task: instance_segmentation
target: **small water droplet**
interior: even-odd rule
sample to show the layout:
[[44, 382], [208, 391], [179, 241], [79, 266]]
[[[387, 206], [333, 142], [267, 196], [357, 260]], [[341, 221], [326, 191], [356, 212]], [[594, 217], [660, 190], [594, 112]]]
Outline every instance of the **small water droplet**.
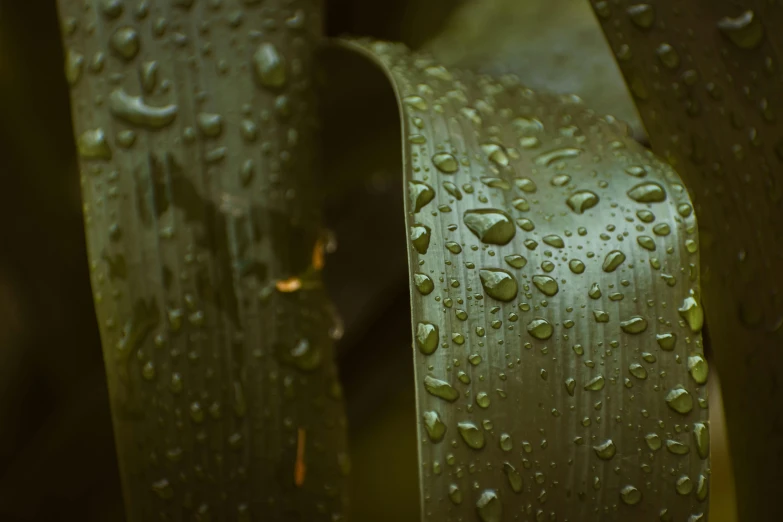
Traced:
[[431, 293], [434, 289], [434, 284], [431, 278], [425, 274], [419, 273], [414, 273], [414, 284], [419, 292], [423, 295], [427, 295]]
[[256, 80], [261, 86], [274, 89], [283, 87], [287, 81], [287, 76], [286, 63], [284, 58], [273, 44], [269, 43], [261, 43], [253, 56], [253, 68]]
[[710, 448], [710, 443], [709, 428], [707, 424], [700, 422], [696, 422], [693, 427], [693, 438], [700, 458], [705, 459], [709, 456]]
[[635, 487], [631, 485], [625, 485], [620, 491], [620, 495], [621, 499], [625, 504], [632, 505], [638, 504], [642, 499], [642, 493]]
[[659, 345], [662, 349], [666, 351], [670, 351], [674, 350], [676, 343], [677, 338], [676, 334], [672, 333], [664, 333], [656, 335], [656, 339]]
[[131, 27], [120, 27], [112, 35], [110, 39], [110, 47], [115, 53], [126, 61], [130, 61], [138, 54], [140, 47], [139, 39], [137, 31]]
[[419, 254], [423, 255], [427, 253], [429, 247], [431, 234], [431, 229], [425, 225], [418, 224], [411, 227], [411, 232], [410, 239], [415, 249]]
[[451, 154], [442, 152], [436, 154], [432, 157], [432, 161], [436, 168], [443, 173], [450, 174], [457, 172], [459, 165], [457, 159]]
[[424, 426], [431, 441], [435, 443], [440, 442], [444, 437], [447, 429], [445, 424], [442, 422], [438, 413], [434, 411], [428, 411], [423, 414]]
[[596, 454], [600, 459], [605, 460], [611, 460], [615, 456], [616, 452], [616, 447], [612, 439], [608, 439], [603, 442], [593, 447]]
[[684, 299], [682, 305], [678, 310], [680, 315], [686, 322], [693, 333], [697, 333], [700, 332], [703, 326], [704, 316], [703, 310], [698, 301], [696, 300], [695, 295], [690, 295]]
[[595, 377], [588, 381], [584, 388], [585, 390], [590, 391], [599, 391], [603, 389], [605, 385], [605, 381], [604, 376], [600, 375]]
[[424, 380], [425, 389], [432, 395], [450, 402], [453, 402], [457, 400], [459, 396], [459, 392], [447, 382], [427, 375]]
[[439, 341], [439, 331], [438, 326], [431, 323], [421, 322], [417, 325], [416, 341], [419, 349], [424, 355], [431, 355], [437, 349]]
[[621, 329], [625, 332], [631, 334], [638, 334], [643, 332], [647, 329], [648, 323], [643, 317], [639, 316], [635, 316], [620, 323]]
[[627, 192], [628, 196], [635, 201], [642, 203], [652, 203], [665, 201], [666, 197], [666, 193], [663, 187], [659, 184], [655, 182], [647, 182], [636, 185]]
[[706, 383], [708, 379], [708, 364], [703, 355], [697, 353], [689, 356], [687, 363], [688, 370], [695, 383], [702, 385]]
[[557, 294], [559, 290], [559, 286], [555, 279], [551, 277], [543, 275], [534, 275], [532, 279], [533, 282], [536, 287], [540, 291], [547, 296], [553, 296]]
[[623, 252], [617, 250], [613, 250], [606, 255], [602, 268], [606, 272], [613, 272], [625, 261], [626, 257]]
[[652, 5], [645, 3], [640, 3], [628, 7], [626, 11], [633, 23], [638, 27], [644, 29], [649, 29], [653, 24], [655, 20], [655, 12]]

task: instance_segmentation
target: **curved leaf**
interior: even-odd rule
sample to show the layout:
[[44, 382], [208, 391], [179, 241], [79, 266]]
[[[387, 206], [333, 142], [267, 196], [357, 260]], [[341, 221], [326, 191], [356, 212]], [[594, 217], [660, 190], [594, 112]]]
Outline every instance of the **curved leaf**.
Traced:
[[783, 49], [783, 10], [778, 4], [752, 1], [675, 2], [666, 0], [653, 3], [592, 1], [649, 133], [652, 147], [680, 171], [693, 193], [703, 241], [704, 298], [711, 343], [720, 375], [741, 520], [760, 520], [778, 516], [777, 495], [783, 486], [780, 469], [783, 464], [783, 389], [779, 384], [783, 369], [783, 272], [779, 269], [783, 253], [783, 240], [779, 230], [783, 221], [783, 127], [778, 123], [781, 87], [780, 62]]
[[395, 44], [346, 41], [340, 45], [371, 58], [386, 71], [396, 91], [402, 120], [411, 290], [423, 520], [508, 520], [521, 513], [540, 520], [705, 519], [709, 462], [705, 364], [702, 351], [696, 224], [687, 193], [674, 171], [628, 137], [626, 127], [610, 118], [598, 118], [575, 97], [542, 94], [523, 88], [514, 76], [495, 79], [444, 68], [425, 55], [412, 54]]
[[93, 287], [110, 390], [112, 412], [128, 520], [336, 520], [342, 518], [347, 458], [343, 406], [332, 357], [332, 315], [321, 284], [324, 248], [320, 225], [311, 53], [320, 33], [319, 2], [265, 1], [208, 2], [187, 0], [133, 3], [109, 0], [59, 1], [66, 53], [64, 70], [72, 88], [72, 111], [79, 152], [86, 228]]

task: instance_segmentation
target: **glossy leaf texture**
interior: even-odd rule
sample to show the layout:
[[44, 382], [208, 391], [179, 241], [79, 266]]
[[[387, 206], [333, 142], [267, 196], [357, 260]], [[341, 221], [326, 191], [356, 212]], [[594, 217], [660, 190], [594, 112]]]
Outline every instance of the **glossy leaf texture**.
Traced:
[[321, 283], [325, 243], [321, 229], [312, 52], [320, 36], [320, 2], [240, 0], [217, 2], [183, 0], [124, 2], [119, 0], [59, 1], [65, 54], [65, 73], [70, 85], [74, 130], [78, 147], [91, 275], [109, 385], [113, 420], [128, 521], [170, 520], [341, 520], [344, 512], [344, 478], [349, 469], [342, 398], [333, 360], [333, 314]]
[[342, 41], [341, 46], [367, 56], [382, 67], [394, 86], [401, 113], [411, 294], [413, 347], [417, 396], [422, 514], [423, 521], [466, 520], [497, 522], [520, 517], [541, 520], [706, 520], [709, 467], [709, 434], [706, 390], [707, 368], [702, 350], [697, 226], [687, 192], [674, 170], [628, 137], [628, 127], [609, 117], [599, 118], [576, 97], [532, 92], [511, 76], [493, 78], [445, 68], [426, 55], [409, 53], [401, 44]]
[[653, 149], [679, 170], [693, 194], [703, 245], [704, 299], [709, 335], [722, 385], [740, 520], [761, 520], [778, 516], [777, 496], [783, 485], [780, 469], [783, 464], [783, 387], [783, 276], [780, 267], [783, 256], [783, 128], [779, 122], [783, 80], [780, 72], [783, 49], [783, 8], [778, 2], [716, 0], [709, 2], [591, 2], [637, 104]]

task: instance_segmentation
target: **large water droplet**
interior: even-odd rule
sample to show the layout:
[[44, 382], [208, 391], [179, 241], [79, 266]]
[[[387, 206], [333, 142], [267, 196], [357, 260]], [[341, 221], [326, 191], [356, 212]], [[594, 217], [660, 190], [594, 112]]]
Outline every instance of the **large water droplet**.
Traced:
[[584, 191], [579, 191], [570, 196], [567, 200], [567, 204], [572, 210], [578, 214], [581, 214], [587, 210], [596, 206], [599, 201], [599, 197], [591, 191], [583, 190]]
[[431, 293], [434, 289], [434, 284], [431, 278], [425, 274], [420, 273], [416, 273], [414, 276], [414, 283], [418, 291], [423, 295], [427, 295]]
[[532, 279], [534, 284], [541, 292], [550, 297], [555, 295], [558, 293], [559, 289], [558, 283], [551, 277], [543, 275], [534, 275]]
[[507, 302], [512, 300], [518, 295], [518, 286], [516, 278], [507, 270], [494, 268], [481, 269], [479, 274], [482, 285], [487, 295], [500, 301]]
[[705, 384], [708, 379], [708, 364], [703, 355], [696, 353], [688, 357], [687, 365], [690, 375], [697, 384]]
[[155, 107], [148, 105], [142, 100], [141, 96], [130, 96], [121, 89], [117, 89], [112, 92], [109, 99], [109, 107], [113, 116], [130, 123], [154, 129], [160, 129], [172, 123], [176, 117], [178, 110], [177, 104], [168, 105], [160, 107]]
[[409, 181], [408, 186], [411, 205], [414, 213], [418, 213], [422, 208], [434, 199], [435, 195], [434, 189], [429, 185], [423, 182], [417, 181]]
[[616, 452], [616, 447], [612, 439], [608, 439], [603, 442], [593, 447], [596, 454], [600, 459], [605, 460], [611, 460], [615, 456]]
[[441, 441], [444, 437], [447, 429], [445, 424], [442, 422], [438, 413], [434, 411], [428, 411], [423, 414], [424, 426], [431, 441], [436, 443]]
[[530, 335], [536, 339], [545, 340], [549, 339], [553, 334], [553, 327], [549, 322], [542, 318], [536, 318], [527, 324], [527, 330]]
[[647, 329], [648, 323], [643, 317], [639, 316], [635, 316], [620, 323], [621, 329], [625, 332], [631, 334], [638, 334], [643, 332]]
[[613, 272], [625, 261], [626, 257], [623, 252], [617, 250], [613, 250], [606, 255], [602, 268], [606, 272]]
[[431, 229], [425, 225], [417, 224], [411, 227], [411, 233], [410, 238], [415, 250], [420, 254], [423, 255], [427, 253], [429, 247], [431, 234]]
[[456, 401], [459, 396], [459, 392], [447, 382], [427, 375], [424, 380], [425, 389], [432, 395], [451, 402]]
[[488, 489], [483, 491], [476, 503], [477, 513], [481, 521], [482, 522], [500, 522], [502, 515], [502, 505], [496, 490]]
[[431, 355], [437, 349], [439, 341], [439, 331], [438, 326], [431, 323], [421, 322], [417, 325], [416, 339], [417, 345], [422, 354]]
[[505, 245], [511, 241], [515, 235], [516, 230], [511, 218], [506, 212], [498, 209], [477, 209], [466, 211], [463, 216], [464, 224], [483, 242], [489, 244]]
[[693, 427], [693, 437], [700, 459], [706, 459], [709, 455], [710, 447], [709, 428], [707, 424], [700, 422], [696, 422]]
[[698, 301], [696, 300], [695, 295], [690, 295], [684, 299], [682, 305], [678, 310], [680, 315], [686, 322], [693, 333], [697, 333], [700, 332], [703, 326], [704, 316], [703, 310]]
[[457, 172], [459, 165], [457, 159], [451, 154], [442, 152], [436, 154], [432, 157], [432, 161], [436, 168], [443, 173], [450, 174]]
[[483, 430], [477, 426], [472, 422], [466, 421], [458, 422], [458, 430], [462, 438], [468, 446], [476, 450], [481, 449], [485, 446], [485, 438]]
[[79, 137], [77, 141], [77, 148], [80, 156], [85, 159], [97, 159], [110, 160], [112, 157], [112, 153], [106, 138], [105, 131], [101, 128], [84, 131]]
[[761, 22], [752, 10], [749, 10], [737, 17], [724, 17], [716, 24], [722, 34], [729, 38], [737, 47], [744, 49], [755, 49], [760, 45], [764, 37], [764, 28]]
[[583, 388], [587, 391], [599, 391], [603, 389], [605, 385], [605, 378], [601, 375], [600, 375], [593, 378], [589, 381], [587, 383]]
[[679, 386], [669, 391], [665, 399], [668, 406], [675, 411], [682, 414], [686, 414], [692, 410], [693, 406], [693, 398], [687, 390], [680, 386]]
[[638, 504], [642, 498], [642, 493], [635, 487], [631, 485], [625, 485], [620, 491], [620, 495], [621, 499], [625, 504], [632, 505]]
[[636, 185], [628, 191], [627, 195], [635, 201], [642, 203], [652, 203], [665, 201], [666, 197], [666, 193], [663, 187], [659, 184], [655, 182], [647, 182]]
[[523, 480], [520, 473], [516, 469], [512, 464], [508, 462], [504, 462], [503, 467], [504, 472], [506, 475], [510, 486], [512, 490], [516, 493], [520, 493], [523, 488]]
[[140, 47], [138, 33], [133, 27], [120, 27], [112, 35], [110, 39], [110, 48], [120, 57], [127, 61], [132, 60], [137, 54]]
[[284, 58], [273, 44], [269, 43], [261, 43], [253, 56], [253, 68], [257, 82], [263, 87], [272, 88], [281, 88], [286, 84], [287, 80], [286, 62]]

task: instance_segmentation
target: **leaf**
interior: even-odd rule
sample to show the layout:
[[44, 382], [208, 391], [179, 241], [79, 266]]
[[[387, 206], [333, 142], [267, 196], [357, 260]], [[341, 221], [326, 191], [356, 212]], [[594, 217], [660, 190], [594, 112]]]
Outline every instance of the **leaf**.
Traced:
[[[340, 45], [370, 58], [387, 73], [395, 89], [402, 119], [405, 184], [413, 189], [406, 202], [419, 434], [422, 520], [462, 519], [495, 522], [522, 512], [577, 521], [605, 508], [621, 519], [696, 519], [704, 513], [708, 468], [703, 438], [694, 442], [693, 431], [707, 429], [706, 388], [689, 374], [685, 359], [703, 360], [699, 318], [698, 254], [687, 248], [698, 236], [686, 189], [672, 169], [629, 138], [618, 121], [598, 118], [575, 97], [543, 94], [525, 88], [511, 75], [497, 79], [444, 68], [426, 55], [408, 53], [401, 45], [344, 40]], [[431, 189], [435, 196], [426, 203], [420, 195]], [[659, 470], [678, 469], [674, 476]], [[600, 448], [614, 447], [613, 456]]]
[[[154, 3], [90, 2], [59, 1], [65, 51], [65, 73], [70, 83], [75, 137], [78, 145], [91, 276], [106, 367], [128, 521], [169, 520], [334, 520], [342, 517], [348, 466], [343, 403], [333, 358], [333, 341], [329, 333], [335, 320], [321, 283], [324, 243], [320, 220], [312, 53], [320, 33], [317, 3], [263, 2], [241, 3], [230, 9], [213, 2], [174, 1]], [[261, 16], [280, 30], [261, 33], [251, 21]]]
[[783, 465], [781, 441], [783, 389], [779, 386], [783, 364], [783, 273], [779, 268], [783, 250], [780, 226], [783, 221], [783, 131], [778, 121], [781, 86], [780, 65], [782, 12], [779, 6], [763, 6], [757, 2], [662, 2], [652, 3], [593, 1], [593, 5], [640, 111], [654, 150], [678, 169], [692, 192], [700, 225], [704, 280], [704, 308], [723, 393], [737, 494], [739, 520], [763, 520], [777, 515], [777, 495], [783, 485], [778, 469]]

